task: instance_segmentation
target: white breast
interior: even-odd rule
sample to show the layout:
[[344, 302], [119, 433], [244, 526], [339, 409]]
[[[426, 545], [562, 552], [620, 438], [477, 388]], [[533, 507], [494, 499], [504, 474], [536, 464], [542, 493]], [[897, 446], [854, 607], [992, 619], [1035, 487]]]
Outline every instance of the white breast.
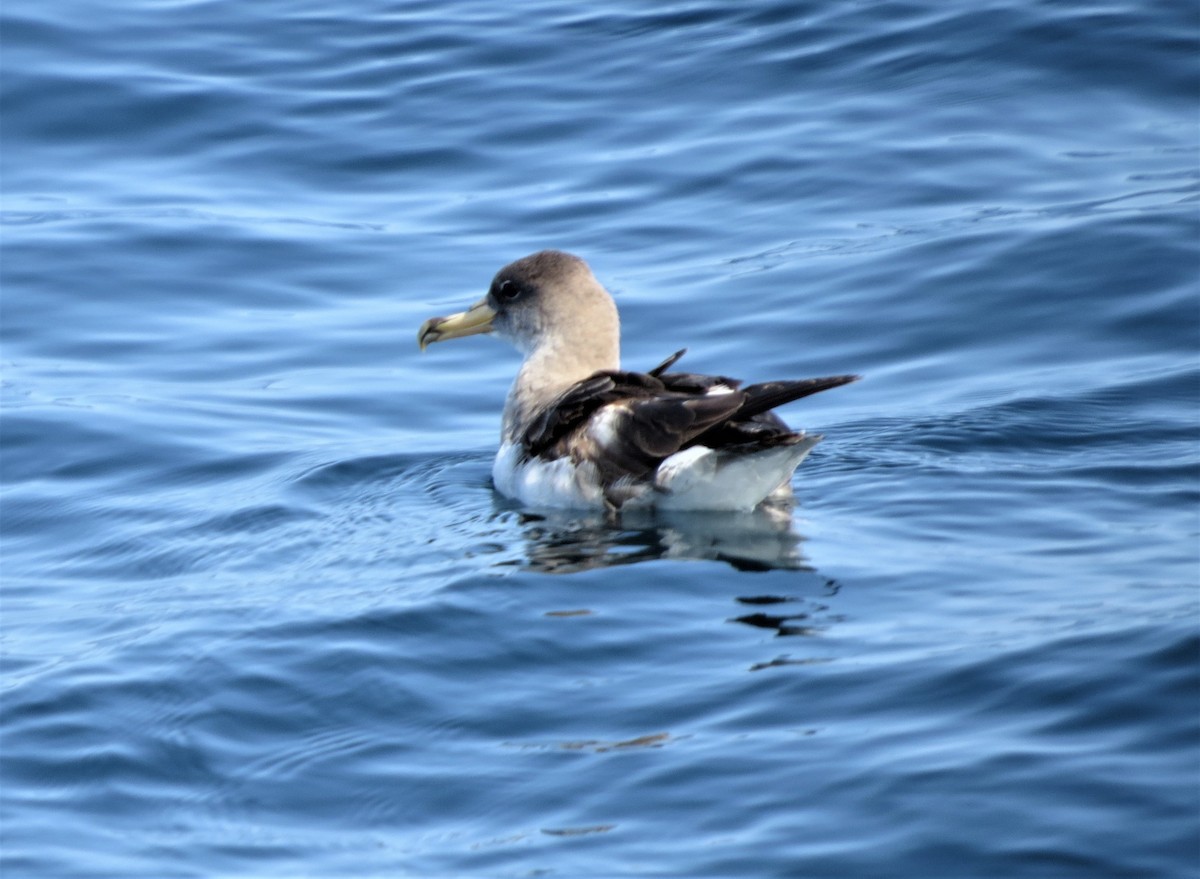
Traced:
[[567, 457], [547, 461], [540, 459], [524, 460], [519, 444], [505, 442], [499, 449], [493, 464], [493, 478], [495, 486], [501, 493], [534, 507], [563, 508], [599, 508], [604, 506], [604, 499], [599, 482], [595, 477], [595, 468], [587, 464], [577, 468]]

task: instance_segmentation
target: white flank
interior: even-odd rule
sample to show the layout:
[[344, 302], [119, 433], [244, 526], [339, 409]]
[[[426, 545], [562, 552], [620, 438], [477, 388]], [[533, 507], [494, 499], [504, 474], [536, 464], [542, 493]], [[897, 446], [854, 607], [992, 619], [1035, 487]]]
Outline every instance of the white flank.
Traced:
[[593, 466], [585, 463], [578, 467], [574, 466], [569, 458], [523, 460], [520, 445], [506, 442], [500, 446], [493, 465], [493, 482], [501, 493], [534, 507], [587, 509], [603, 507], [605, 503], [603, 494]]
[[655, 500], [656, 508], [670, 510], [709, 510], [744, 511], [753, 509], [768, 496], [788, 482], [796, 468], [821, 437], [811, 434], [799, 443], [739, 456], [715, 451], [706, 447], [696, 446], [671, 456], [660, 465], [655, 476], [655, 485], [660, 491]]
[[[651, 507], [667, 510], [747, 511], [752, 509], [790, 480], [793, 472], [821, 437], [811, 434], [803, 442], [746, 455], [735, 456], [699, 446], [672, 455], [662, 462], [654, 476], [654, 489], [631, 499], [624, 506], [631, 509]], [[577, 509], [599, 508], [606, 503], [594, 468], [585, 462], [576, 468], [568, 458], [522, 461], [520, 446], [510, 443], [501, 445], [493, 466], [493, 478], [498, 491], [533, 507]]]

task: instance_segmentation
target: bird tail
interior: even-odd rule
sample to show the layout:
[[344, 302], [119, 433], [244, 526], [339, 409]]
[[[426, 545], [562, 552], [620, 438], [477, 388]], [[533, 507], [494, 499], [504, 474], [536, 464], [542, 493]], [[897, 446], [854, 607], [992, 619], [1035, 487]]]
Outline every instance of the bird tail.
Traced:
[[788, 380], [765, 382], [745, 387], [742, 392], [745, 396], [745, 401], [735, 416], [740, 420], [751, 418], [797, 399], [859, 380], [859, 375], [841, 375], [837, 376], [797, 380]]

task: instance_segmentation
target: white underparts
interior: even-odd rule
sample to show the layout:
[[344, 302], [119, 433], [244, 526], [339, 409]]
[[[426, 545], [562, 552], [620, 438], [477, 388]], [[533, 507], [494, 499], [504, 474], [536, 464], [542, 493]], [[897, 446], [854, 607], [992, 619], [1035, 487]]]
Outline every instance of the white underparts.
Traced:
[[[652, 482], [629, 486], [620, 493], [628, 496], [624, 506], [632, 508], [652, 507], [676, 510], [751, 510], [781, 487], [789, 484], [793, 472], [821, 437], [810, 434], [801, 442], [750, 453], [722, 452], [698, 445], [667, 457], [654, 472]], [[606, 507], [606, 496], [596, 467], [585, 460], [576, 465], [568, 458], [526, 459], [519, 444], [505, 442], [498, 451], [493, 468], [494, 485], [502, 493], [532, 507], [585, 509]], [[614, 428], [604, 416], [592, 428], [597, 433]], [[619, 422], [618, 414], [610, 420]]]

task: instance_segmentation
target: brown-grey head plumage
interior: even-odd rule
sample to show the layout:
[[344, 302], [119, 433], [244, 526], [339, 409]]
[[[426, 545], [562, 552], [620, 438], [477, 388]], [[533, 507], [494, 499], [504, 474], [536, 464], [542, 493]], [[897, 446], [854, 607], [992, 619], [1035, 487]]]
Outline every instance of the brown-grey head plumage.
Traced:
[[487, 301], [496, 313], [492, 323], [494, 333], [511, 341], [526, 357], [512, 388], [504, 414], [504, 436], [513, 438], [530, 416], [551, 403], [558, 394], [598, 371], [619, 369], [619, 319], [615, 303], [582, 259], [562, 251], [544, 250], [511, 263], [497, 273], [489, 289]]
[[503, 436], [513, 441], [521, 425], [568, 387], [597, 371], [619, 369], [619, 319], [614, 301], [581, 258], [561, 251], [545, 250], [509, 263], [496, 274], [485, 297], [466, 311], [446, 317], [429, 318], [421, 327], [417, 338], [422, 349], [434, 342], [482, 333], [494, 333], [509, 340], [526, 355], [505, 406]]
[[527, 355], [543, 347], [561, 349], [575, 345], [582, 357], [603, 360], [606, 368], [615, 368], [619, 359], [619, 321], [614, 303], [583, 260], [563, 251], [545, 250], [512, 262], [497, 273], [490, 286], [487, 301], [497, 314], [493, 321], [494, 333], [512, 341]]

